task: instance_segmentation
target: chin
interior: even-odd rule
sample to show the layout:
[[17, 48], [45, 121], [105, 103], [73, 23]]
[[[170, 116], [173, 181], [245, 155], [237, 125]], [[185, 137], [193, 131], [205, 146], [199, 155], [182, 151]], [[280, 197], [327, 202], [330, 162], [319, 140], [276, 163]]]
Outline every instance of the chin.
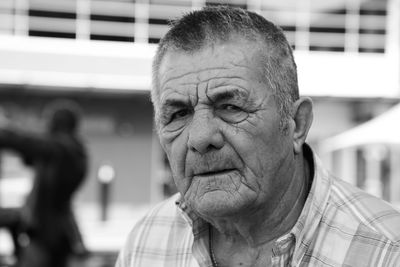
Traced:
[[202, 217], [206, 218], [209, 217], [213, 218], [222, 217], [220, 218], [236, 216], [246, 211], [249, 205], [248, 201], [244, 201], [239, 195], [237, 199], [231, 194], [221, 191], [213, 191], [207, 193], [202, 197], [195, 200], [191, 203], [191, 207]]

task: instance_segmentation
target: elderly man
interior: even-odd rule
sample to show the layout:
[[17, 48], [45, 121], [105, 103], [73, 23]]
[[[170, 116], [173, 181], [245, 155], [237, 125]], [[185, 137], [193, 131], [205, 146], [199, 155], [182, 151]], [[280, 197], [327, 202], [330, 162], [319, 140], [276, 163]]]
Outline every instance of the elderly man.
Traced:
[[328, 174], [305, 141], [312, 122], [312, 103], [309, 98], [299, 97], [296, 68], [291, 49], [281, 30], [257, 14], [239, 9], [216, 7], [190, 13], [174, 23], [172, 28], [161, 41], [154, 61], [152, 98], [155, 109], [155, 120], [161, 143], [168, 157], [179, 194], [156, 206], [134, 228], [116, 263], [117, 267], [160, 266], [385, 266], [400, 266], [400, 214], [389, 205]]

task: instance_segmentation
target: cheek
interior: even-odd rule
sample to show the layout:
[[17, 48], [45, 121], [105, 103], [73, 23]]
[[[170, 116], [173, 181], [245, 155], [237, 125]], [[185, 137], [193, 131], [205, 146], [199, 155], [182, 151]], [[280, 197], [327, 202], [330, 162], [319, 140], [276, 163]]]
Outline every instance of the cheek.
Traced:
[[262, 177], [273, 171], [274, 168], [283, 157], [286, 154], [288, 138], [280, 133], [278, 127], [268, 126], [268, 124], [256, 125], [252, 124], [251, 127], [238, 127], [234, 129], [226, 129], [225, 134], [226, 140], [234, 149], [241, 159], [247, 170], [257, 177]]
[[169, 142], [165, 139], [161, 139], [161, 143], [163, 148], [167, 155], [170, 165], [175, 184], [180, 192], [186, 191], [189, 183], [189, 179], [185, 177], [185, 163], [187, 152], [187, 147], [186, 143], [187, 137], [186, 139], [184, 135], [180, 135]]

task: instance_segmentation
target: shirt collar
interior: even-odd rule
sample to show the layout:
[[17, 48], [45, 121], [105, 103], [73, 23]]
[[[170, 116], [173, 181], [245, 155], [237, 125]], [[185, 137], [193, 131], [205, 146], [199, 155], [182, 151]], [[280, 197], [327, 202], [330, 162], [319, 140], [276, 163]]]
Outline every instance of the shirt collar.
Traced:
[[192, 227], [192, 232], [193, 230], [194, 237], [196, 237], [201, 233], [208, 229], [208, 223], [195, 213], [193, 209], [191, 209], [189, 205], [187, 205], [183, 199], [182, 195], [179, 195], [181, 196], [177, 199], [176, 204], [181, 212], [186, 222]]
[[294, 256], [293, 261], [294, 265], [301, 261], [305, 251], [309, 246], [321, 220], [325, 209], [327, 205], [330, 193], [331, 183], [327, 170], [323, 168], [321, 161], [313, 152], [311, 148], [306, 143], [304, 146], [304, 154], [310, 165], [310, 169], [313, 169], [312, 182], [311, 188], [302, 211], [295, 225], [290, 232], [295, 238], [296, 246], [294, 251], [298, 251]]

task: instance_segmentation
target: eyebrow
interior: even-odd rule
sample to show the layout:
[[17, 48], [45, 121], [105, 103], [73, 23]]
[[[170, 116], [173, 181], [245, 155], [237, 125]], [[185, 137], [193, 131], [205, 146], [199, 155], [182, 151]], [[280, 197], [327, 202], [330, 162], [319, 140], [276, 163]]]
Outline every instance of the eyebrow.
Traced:
[[189, 104], [188, 101], [180, 99], [166, 99], [165, 101], [161, 103], [160, 112], [161, 117], [169, 116], [168, 115], [169, 113], [176, 109], [188, 107]]
[[241, 90], [237, 89], [234, 89], [230, 90], [225, 90], [221, 92], [211, 93], [210, 94], [209, 98], [210, 98], [212, 102], [223, 102], [223, 101], [235, 99], [244, 100], [248, 101], [249, 97], [249, 96], [248, 92]]
[[162, 103], [161, 104], [161, 108], [176, 107], [183, 107], [188, 105], [188, 101], [183, 100], [179, 99], [167, 99]]

